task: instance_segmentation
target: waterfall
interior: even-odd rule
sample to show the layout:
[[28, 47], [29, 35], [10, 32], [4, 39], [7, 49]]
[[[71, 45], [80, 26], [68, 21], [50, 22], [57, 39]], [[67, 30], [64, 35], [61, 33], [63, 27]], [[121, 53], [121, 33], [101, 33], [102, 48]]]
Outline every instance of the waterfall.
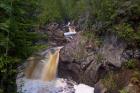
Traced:
[[[31, 79], [36, 79], [44, 81], [50, 81], [55, 79], [56, 78], [56, 74], [58, 65], [59, 57], [59, 52], [62, 47], [55, 47], [57, 48], [53, 48], [49, 49], [43, 53], [41, 55], [39, 59], [38, 56], [36, 60], [36, 57], [31, 57], [29, 61], [28, 59], [28, 63], [25, 73], [26, 78]], [[42, 58], [44, 59], [41, 59]]]
[[53, 80], [56, 78], [56, 74], [58, 65], [59, 57], [59, 52], [57, 53], [56, 54], [51, 56], [50, 59], [50, 61], [46, 64], [45, 65], [42, 72], [42, 77], [40, 78], [44, 81], [48, 81]]
[[20, 93], [94, 93], [94, 88], [83, 84], [79, 84], [79, 85], [75, 82], [71, 80], [60, 78], [56, 77], [57, 70], [59, 59], [59, 52], [62, 47], [55, 47], [57, 48], [52, 48], [47, 50], [43, 52], [38, 55], [31, 57], [27, 60], [28, 62], [26, 63], [29, 63], [25, 66], [26, 68], [24, 76], [23, 73], [19, 73], [16, 80], [17, 86], [17, 92]]

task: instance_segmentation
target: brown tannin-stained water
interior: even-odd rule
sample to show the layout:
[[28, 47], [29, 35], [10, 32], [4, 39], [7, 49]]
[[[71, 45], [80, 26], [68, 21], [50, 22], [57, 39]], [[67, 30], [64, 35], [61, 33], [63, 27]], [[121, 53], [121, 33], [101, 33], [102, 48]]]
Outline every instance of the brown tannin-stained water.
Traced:
[[59, 53], [58, 51], [55, 55], [51, 55], [50, 60], [47, 64], [46, 63], [43, 69], [42, 74], [41, 80], [42, 79], [44, 81], [48, 81], [52, 80], [56, 78], [56, 74], [58, 65], [59, 57]]
[[53, 48], [49, 49], [42, 54], [43, 57], [40, 56], [40, 58], [36, 57], [32, 57], [31, 60], [28, 61], [28, 63], [25, 73], [26, 78], [31, 79], [39, 79], [45, 81], [50, 81], [55, 79], [56, 77], [57, 70], [59, 59], [59, 52], [62, 47], [55, 47], [57, 48]]

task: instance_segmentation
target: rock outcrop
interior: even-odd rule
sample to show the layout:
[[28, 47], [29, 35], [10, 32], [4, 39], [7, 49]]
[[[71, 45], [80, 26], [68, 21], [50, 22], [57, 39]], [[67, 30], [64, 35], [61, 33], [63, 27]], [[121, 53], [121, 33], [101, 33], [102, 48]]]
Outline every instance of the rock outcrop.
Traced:
[[[89, 42], [89, 38], [85, 38], [82, 34], [84, 32], [79, 32], [74, 38], [72, 41], [65, 45], [64, 49], [62, 49], [60, 58], [59, 75], [63, 77], [70, 77], [75, 80], [79, 82], [83, 82], [85, 83], [93, 86], [103, 74], [104, 74], [111, 68], [119, 68], [125, 59], [124, 57], [123, 59], [122, 53], [124, 52], [125, 48], [125, 44], [122, 42], [118, 41], [117, 37], [113, 36], [106, 36], [102, 42], [102, 45], [99, 47], [95, 45], [96, 40], [92, 41], [94, 42], [87, 43]], [[89, 46], [91, 47], [86, 47]]]
[[[126, 62], [130, 59], [135, 58], [139, 59], [140, 57], [140, 50], [138, 49], [127, 49], [127, 44], [121, 40], [117, 38], [117, 36], [113, 34], [107, 34], [101, 37], [92, 37], [95, 35], [90, 35], [91, 33], [81, 31], [77, 32], [77, 33], [69, 42], [64, 36], [64, 32], [67, 32], [65, 28], [63, 26], [59, 26], [57, 23], [51, 25], [51, 24], [46, 27], [46, 29], [42, 29], [43, 33], [48, 34], [48, 39], [47, 43], [49, 47], [61, 46], [62, 44], [64, 47], [60, 54], [60, 59], [58, 71], [58, 77], [63, 78], [71, 79], [77, 82], [78, 83], [84, 83], [93, 87], [95, 86], [95, 93], [103, 93], [106, 91], [106, 87], [105, 89], [104, 86], [99, 83], [99, 80], [105, 76], [107, 72], [111, 70], [115, 70], [120, 68], [124, 62]], [[89, 34], [88, 35], [84, 35], [85, 33]], [[98, 39], [101, 39], [101, 41], [98, 41]]]
[[[99, 37], [99, 39], [103, 39], [102, 40], [100, 45], [96, 44], [98, 43], [97, 37], [92, 37], [95, 35], [91, 32], [83, 32], [78, 31], [75, 37], [74, 35], [70, 41], [69, 41], [63, 36], [64, 32], [67, 32], [66, 28], [57, 24], [51, 24], [46, 27], [48, 29], [42, 30], [45, 31], [43, 32], [48, 34], [48, 43], [49, 47], [64, 45], [64, 47], [61, 52], [60, 55], [60, 59], [58, 71], [58, 76], [75, 80], [78, 82], [86, 83], [86, 84], [94, 86], [94, 85], [108, 70], [113, 69], [120, 68], [123, 62], [130, 58], [129, 56], [131, 54], [126, 52], [126, 44], [122, 41], [117, 38], [118, 37], [113, 34], [108, 34], [102, 37]], [[139, 55], [138, 51], [137, 54], [135, 56]], [[86, 35], [83, 35], [87, 33], [87, 37]], [[89, 37], [88, 34], [91, 34]]]

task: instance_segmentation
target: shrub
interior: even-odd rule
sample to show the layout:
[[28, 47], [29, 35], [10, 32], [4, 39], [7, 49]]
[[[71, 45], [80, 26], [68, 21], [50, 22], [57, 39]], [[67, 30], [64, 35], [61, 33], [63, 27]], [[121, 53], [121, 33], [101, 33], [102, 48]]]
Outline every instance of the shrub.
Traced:
[[112, 20], [114, 16], [116, 11], [115, 10], [117, 9], [118, 3], [117, 1], [111, 0], [92, 0], [91, 2], [92, 6], [90, 7], [94, 10], [92, 12], [93, 16], [95, 16], [97, 21], [100, 22], [100, 21], [104, 22], [108, 22]]
[[0, 75], [1, 79], [0, 77], [1, 81], [0, 79], [1, 86], [0, 87], [1, 91], [4, 91], [1, 93], [7, 93], [16, 92], [16, 87], [15, 83], [16, 75], [15, 77], [17, 70], [16, 69], [16, 65], [19, 63], [20, 59], [18, 58], [11, 57], [5, 56], [1, 56], [0, 59]]
[[113, 91], [117, 86], [116, 83], [113, 72], [111, 72], [103, 79], [102, 80], [102, 81], [104, 85], [109, 91]]
[[125, 67], [129, 69], [134, 69], [136, 66], [136, 61], [133, 59], [131, 59], [126, 62], [125, 63]]
[[0, 24], [0, 88], [3, 93], [12, 93], [16, 92], [16, 86], [15, 82], [16, 78], [16, 74], [17, 70], [16, 69], [19, 63], [27, 57], [32, 54], [34, 50], [33, 45], [33, 41], [35, 41], [39, 38], [41, 37], [36, 33], [32, 32], [31, 29], [34, 28], [38, 27], [38, 25], [36, 13], [37, 13], [36, 8], [38, 5], [38, 0], [1, 0], [0, 3], [0, 19], [1, 17]]
[[125, 90], [127, 89], [123, 89], [118, 92], [120, 93], [129, 93]]
[[132, 40], [134, 37], [134, 30], [129, 24], [125, 23], [121, 24], [119, 24], [115, 26], [114, 25], [115, 30], [119, 37], [125, 39], [123, 40], [131, 41], [132, 41]]
[[102, 54], [98, 53], [97, 55], [96, 53], [96, 57], [97, 63], [103, 63], [104, 58]]
[[40, 9], [44, 11], [39, 15], [39, 23], [44, 24], [42, 23], [55, 22], [53, 21], [57, 22], [55, 21], [59, 22], [68, 21], [75, 19], [77, 19], [80, 15], [81, 14], [84, 12], [85, 12], [87, 6], [86, 5], [86, 1], [84, 0], [77, 0], [79, 1], [71, 0], [66, 0], [68, 1], [62, 0], [41, 0], [40, 3], [41, 3], [40, 5]]
[[95, 47], [95, 46], [100, 47], [102, 44], [102, 39], [96, 35], [96, 33], [92, 31], [85, 31], [81, 34], [88, 40], [89, 43]]

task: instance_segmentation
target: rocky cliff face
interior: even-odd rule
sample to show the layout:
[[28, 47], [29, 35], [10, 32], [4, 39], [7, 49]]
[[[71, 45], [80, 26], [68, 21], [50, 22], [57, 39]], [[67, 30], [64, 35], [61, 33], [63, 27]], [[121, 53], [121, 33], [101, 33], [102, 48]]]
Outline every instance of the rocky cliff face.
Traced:
[[[117, 37], [113, 36], [106, 36], [102, 42], [101, 46], [100, 47], [96, 46], [90, 46], [91, 45], [97, 41], [90, 42], [90, 44], [86, 42], [88, 42], [88, 38], [84, 38], [84, 36], [82, 36], [82, 32], [78, 32], [80, 33], [76, 35], [72, 41], [65, 45], [65, 46], [61, 53], [60, 60], [59, 71], [59, 75], [63, 77], [64, 76], [73, 78], [75, 80], [89, 84], [93, 86], [95, 82], [97, 82], [99, 78], [105, 74], [109, 69], [113, 69], [121, 67], [121, 64], [126, 60], [123, 56], [123, 53], [126, 47], [126, 45], [122, 42], [118, 41]], [[87, 46], [89, 46], [91, 47], [87, 47]]]
[[[60, 59], [58, 75], [61, 77], [71, 78], [77, 81], [78, 82], [82, 82], [93, 86], [95, 82], [97, 82], [99, 78], [103, 75], [111, 68], [116, 68], [121, 67], [122, 62], [126, 59], [123, 57], [123, 53], [126, 47], [126, 44], [118, 39], [116, 36], [111, 34], [109, 35], [104, 36], [100, 45], [97, 44], [97, 38], [91, 37], [95, 35], [93, 33], [85, 32], [81, 32], [79, 31], [75, 36], [74, 35], [70, 41], [69, 41], [65, 38], [63, 34], [63, 33], [67, 30], [62, 27], [58, 25], [55, 24], [49, 25], [43, 31], [48, 34], [49, 38], [49, 40], [48, 45], [51, 47], [55, 46], [64, 45], [64, 50], [63, 48], [60, 54]], [[91, 34], [90, 37], [83, 34], [89, 34], [87, 33]]]
[[[78, 33], [69, 40], [68, 40], [64, 37], [63, 33], [67, 31], [63, 26], [59, 26], [59, 25], [55, 23], [56, 24], [51, 24], [40, 30], [40, 32], [45, 33], [43, 34], [48, 34], [48, 41], [45, 43], [47, 43], [49, 47], [61, 46], [64, 45], [64, 47], [61, 52], [60, 54], [60, 58], [58, 72], [58, 77], [64, 78], [71, 79], [77, 82], [78, 83], [84, 83], [93, 87], [95, 86], [95, 93], [103, 93], [108, 90], [103, 86], [103, 85], [100, 79], [105, 78], [106, 74], [111, 71], [119, 71], [124, 63], [133, 58], [140, 58], [140, 50], [138, 49], [128, 49], [127, 47], [127, 43], [119, 39], [113, 34], [107, 34], [102, 37], [92, 37], [95, 35], [91, 35], [94, 33], [91, 33], [83, 31], [78, 31]], [[127, 86], [126, 82], [128, 83], [128, 81], [127, 80], [124, 84], [125, 85], [126, 84]], [[130, 78], [130, 75], [128, 75], [128, 78]], [[118, 77], [121, 78], [126, 78], [124, 77]], [[100, 41], [97, 39], [101, 39], [101, 41]], [[119, 93], [117, 92], [116, 92], [114, 93]]]

